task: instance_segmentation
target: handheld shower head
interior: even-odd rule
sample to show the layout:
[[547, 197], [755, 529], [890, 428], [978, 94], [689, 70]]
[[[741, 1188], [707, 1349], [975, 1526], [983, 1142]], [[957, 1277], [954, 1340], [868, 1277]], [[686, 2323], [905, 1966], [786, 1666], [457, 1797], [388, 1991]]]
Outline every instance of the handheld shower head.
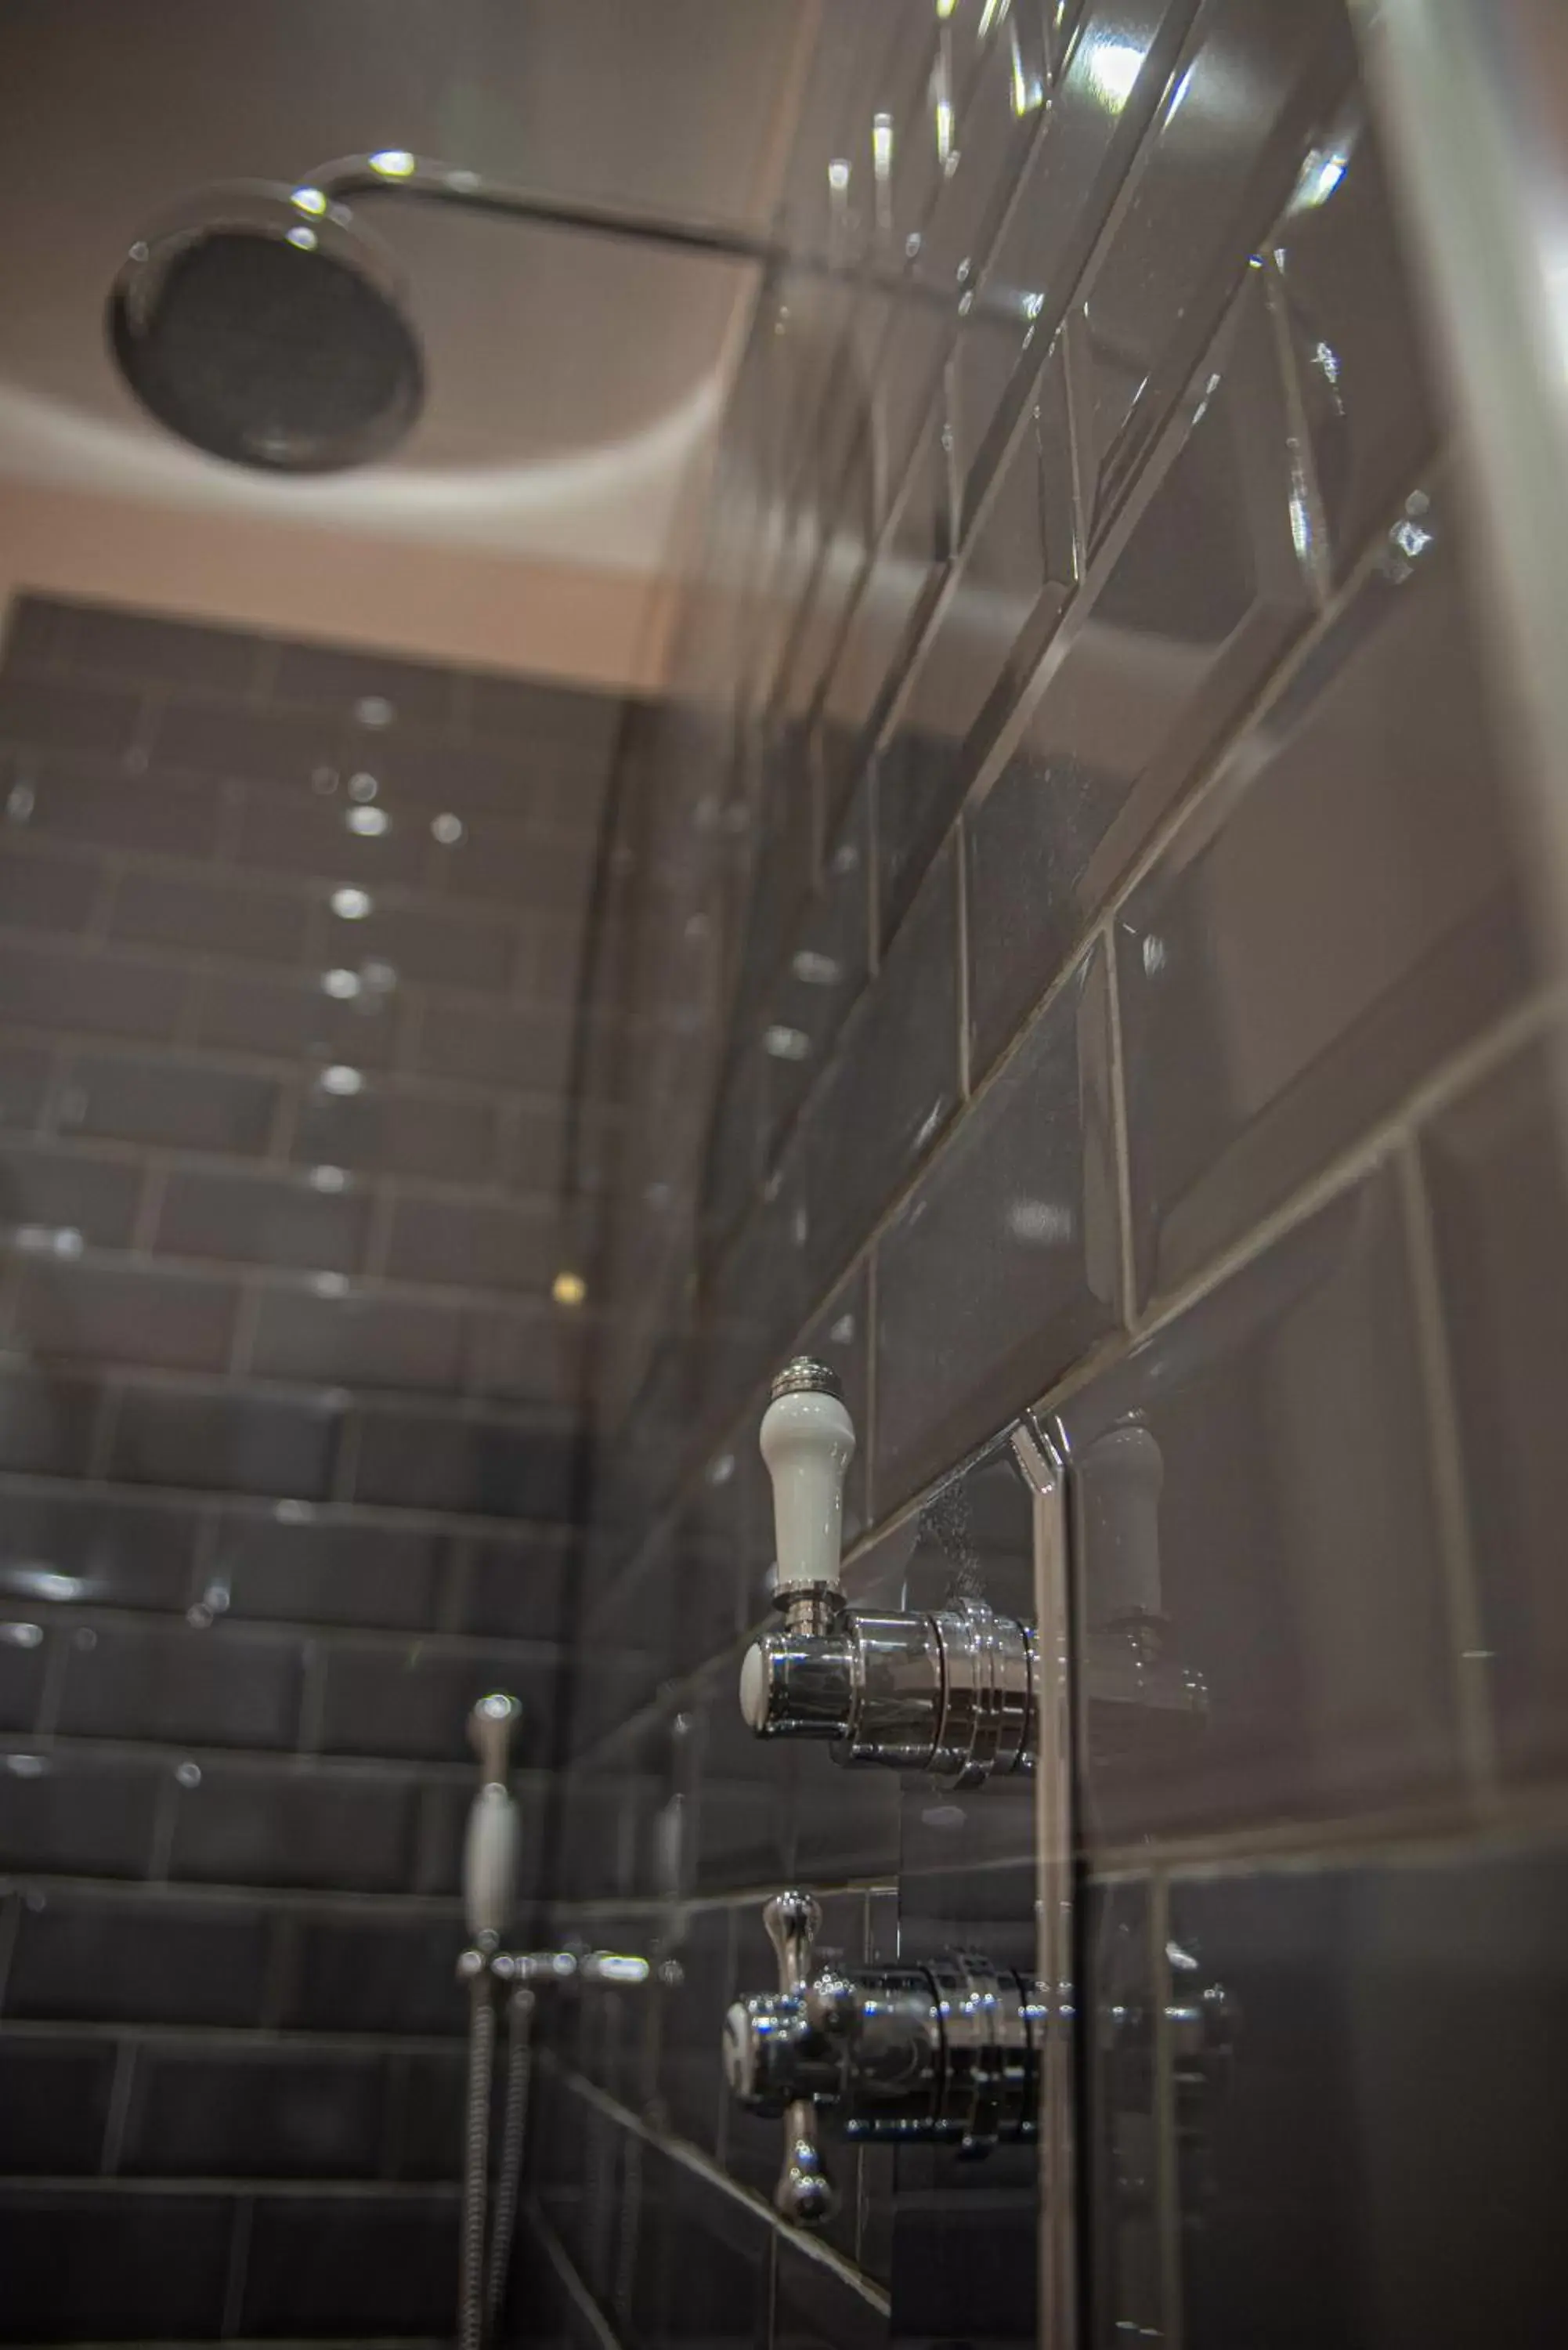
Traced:
[[410, 431], [424, 400], [419, 345], [405, 314], [400, 279], [389, 254], [343, 203], [329, 203], [317, 192], [255, 183], [210, 190], [133, 244], [109, 293], [107, 325], [111, 348], [130, 390], [159, 423], [212, 455], [260, 471], [309, 473], [340, 470], [388, 452]]
[[512, 1739], [522, 1720], [522, 1706], [514, 1695], [498, 1690], [482, 1697], [471, 1711], [468, 1728], [469, 1741], [480, 1761], [482, 1776], [486, 1783], [504, 1783], [508, 1773]]
[[516, 1806], [507, 1785], [512, 1738], [523, 1714], [516, 1697], [498, 1690], [482, 1697], [470, 1711], [469, 1738], [480, 1760], [481, 1783], [471, 1808], [465, 1838], [463, 1884], [466, 1918], [471, 1935], [481, 1947], [493, 1948], [505, 1928], [514, 1905], [519, 1859], [519, 1823]]

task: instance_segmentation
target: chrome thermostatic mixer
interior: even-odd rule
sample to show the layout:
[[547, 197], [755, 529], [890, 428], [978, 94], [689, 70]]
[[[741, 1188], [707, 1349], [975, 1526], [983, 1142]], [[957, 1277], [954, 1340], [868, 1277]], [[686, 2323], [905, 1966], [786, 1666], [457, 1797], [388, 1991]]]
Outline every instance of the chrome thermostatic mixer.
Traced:
[[[1040, 1663], [1036, 1628], [967, 1594], [934, 1609], [878, 1611], [852, 1608], [841, 1589], [842, 1486], [856, 1449], [856, 1432], [835, 1373], [826, 1364], [801, 1357], [778, 1374], [760, 1429], [760, 1447], [773, 1481], [777, 1563], [773, 1599], [784, 1620], [753, 1644], [742, 1663], [739, 1696], [744, 1721], [758, 1737], [830, 1741], [836, 1761], [924, 1773], [951, 1790], [1035, 1768], [1039, 1752]], [[1177, 1736], [1201, 1727], [1208, 1701], [1202, 1679], [1165, 1655], [1158, 1604], [1158, 1503], [1161, 1474], [1159, 1450], [1148, 1430], [1131, 1422], [1103, 1436], [1077, 1470], [1078, 1501], [1086, 1512], [1116, 1511], [1117, 1546], [1128, 1562], [1126, 1615], [1085, 1637], [1084, 1668], [1091, 1735], [1113, 1747], [1132, 1721], [1146, 1739], [1158, 1717]]]
[[[723, 2059], [730, 2091], [750, 2113], [784, 2119], [785, 2154], [773, 2199], [781, 2215], [799, 2225], [816, 2226], [834, 2215], [838, 2200], [820, 2147], [819, 2116], [829, 2120], [847, 2141], [945, 2143], [970, 2156], [1038, 2138], [1046, 2042], [1054, 2030], [1072, 2027], [1071, 2006], [1033, 1976], [997, 1966], [981, 1954], [959, 1950], [934, 1959], [848, 1969], [815, 1963], [815, 1942], [822, 1914], [812, 1896], [786, 1890], [765, 1903], [763, 1918], [779, 1961], [779, 1989], [736, 2001], [724, 2020]], [[1220, 1986], [1194, 1984], [1187, 1996], [1164, 2009], [1164, 2028], [1185, 2084], [1206, 2097], [1231, 2052], [1232, 2005]], [[1103, 2050], [1152, 2040], [1156, 2019], [1143, 2011], [1117, 2006], [1098, 2019]]]
[[748, 1726], [759, 1736], [832, 1740], [836, 1760], [928, 1773], [950, 1786], [976, 1785], [992, 1773], [1031, 1770], [1037, 1749], [1033, 1719], [1037, 1674], [1033, 1627], [995, 1613], [978, 1597], [934, 1610], [880, 1613], [850, 1609], [840, 1582], [843, 1483], [856, 1449], [855, 1430], [836, 1376], [826, 1365], [804, 1357], [789, 1364], [774, 1381], [759, 1440], [774, 1485], [777, 1564], [774, 1596], [784, 1624], [752, 1645], [742, 1666], [740, 1705]]

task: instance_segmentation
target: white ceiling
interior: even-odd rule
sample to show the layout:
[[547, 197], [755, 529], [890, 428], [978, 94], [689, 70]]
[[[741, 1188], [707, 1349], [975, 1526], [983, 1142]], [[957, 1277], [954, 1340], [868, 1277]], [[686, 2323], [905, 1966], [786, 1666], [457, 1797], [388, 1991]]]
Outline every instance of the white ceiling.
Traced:
[[374, 199], [374, 224], [405, 263], [427, 359], [428, 410], [403, 450], [388, 463], [337, 477], [286, 481], [251, 474], [192, 452], [141, 417], [106, 357], [104, 296], [129, 242], [146, 223], [208, 182], [239, 178], [296, 182], [313, 165], [347, 153], [396, 146], [544, 189], [766, 225], [785, 158], [815, 8], [799, 0], [5, 0], [0, 10], [0, 476], [235, 517], [245, 515], [651, 577], [665, 569], [680, 488], [713, 423], [732, 328], [753, 288], [747, 269]]

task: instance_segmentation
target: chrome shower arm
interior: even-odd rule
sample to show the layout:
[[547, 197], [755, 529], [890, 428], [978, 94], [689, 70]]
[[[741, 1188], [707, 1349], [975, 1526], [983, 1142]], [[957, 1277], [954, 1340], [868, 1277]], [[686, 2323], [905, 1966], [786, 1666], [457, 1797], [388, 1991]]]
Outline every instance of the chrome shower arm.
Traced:
[[302, 212], [320, 211], [371, 195], [452, 204], [537, 226], [632, 241], [717, 260], [767, 266], [786, 260], [784, 249], [768, 238], [729, 224], [662, 214], [591, 199], [566, 198], [510, 184], [400, 150], [340, 158], [305, 176], [294, 197]]

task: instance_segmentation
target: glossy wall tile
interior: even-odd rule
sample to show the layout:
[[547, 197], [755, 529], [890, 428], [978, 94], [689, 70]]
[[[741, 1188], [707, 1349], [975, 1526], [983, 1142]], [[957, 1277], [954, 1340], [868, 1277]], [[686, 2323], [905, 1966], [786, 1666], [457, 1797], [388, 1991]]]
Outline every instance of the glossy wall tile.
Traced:
[[[619, 1026], [601, 1019], [580, 1055], [575, 1015], [586, 904], [623, 714], [604, 698], [89, 607], [21, 599], [0, 662], [0, 2103], [7, 2328], [41, 2339], [431, 2338], [450, 2319], [462, 2115], [459, 1855], [472, 1770], [464, 1718], [480, 1693], [507, 1685], [524, 1699], [520, 1937], [533, 1940], [575, 1549], [587, 1317], [555, 1304], [568, 1158], [578, 1199], [601, 1199], [615, 1151], [613, 1104], [595, 1092], [619, 1049]], [[573, 1211], [571, 1258], [591, 1264], [596, 1209]], [[628, 1691], [618, 1654], [603, 1677], [612, 1709]]]

